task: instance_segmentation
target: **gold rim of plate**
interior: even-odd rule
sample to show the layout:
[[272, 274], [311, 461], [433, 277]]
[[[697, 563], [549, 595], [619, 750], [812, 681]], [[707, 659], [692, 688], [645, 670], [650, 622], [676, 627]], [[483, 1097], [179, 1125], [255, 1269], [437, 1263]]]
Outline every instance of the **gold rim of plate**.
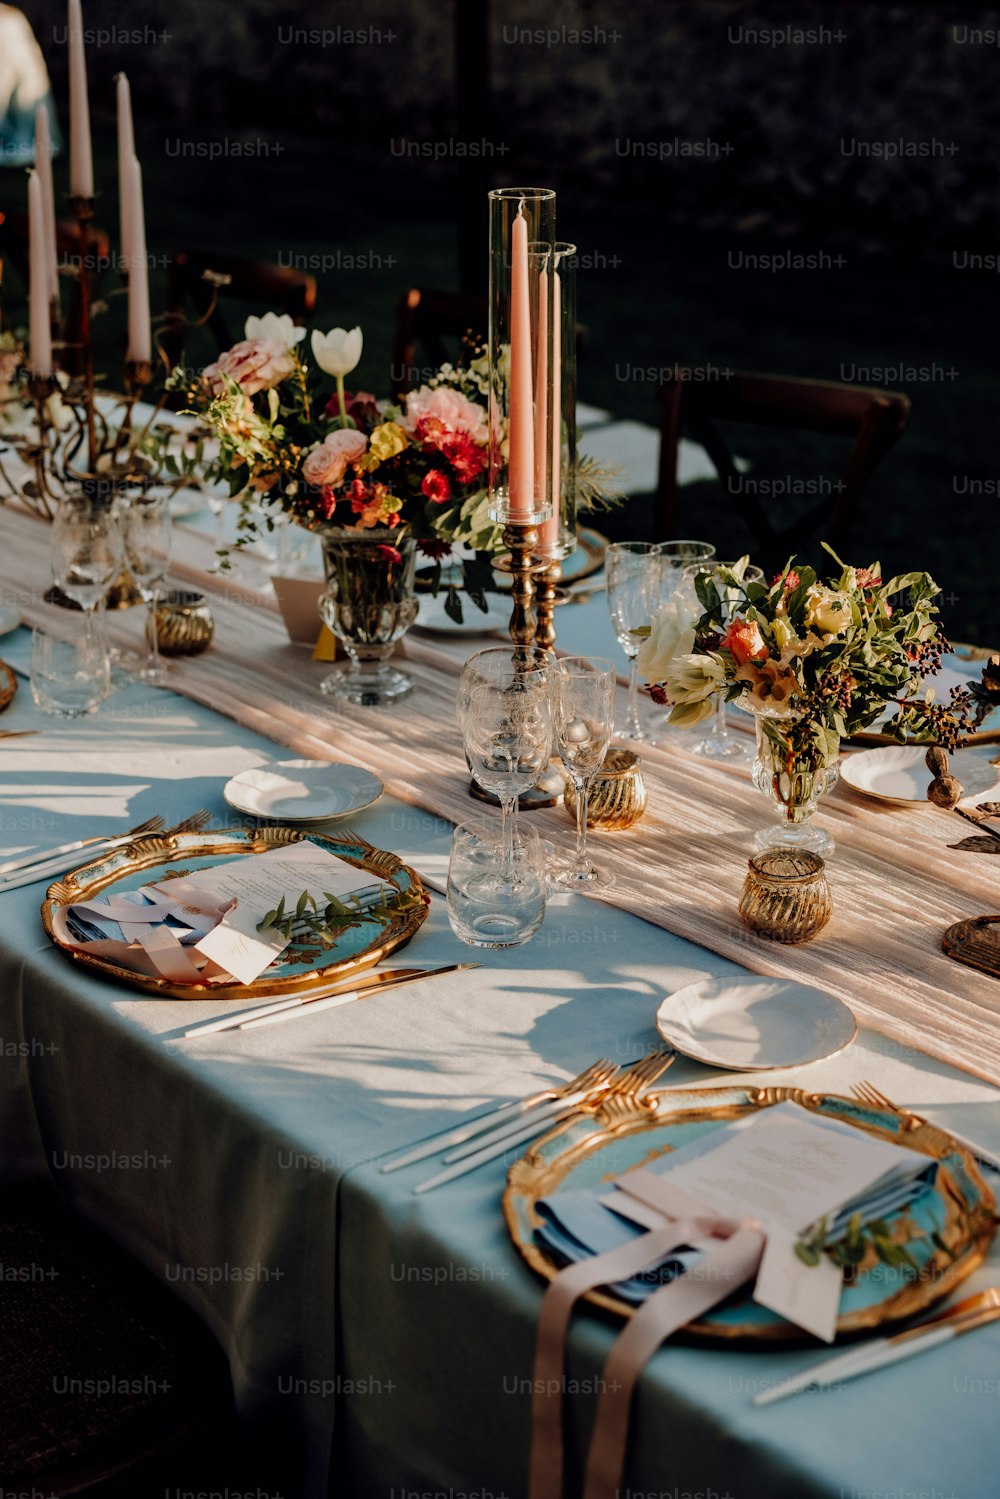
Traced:
[[[48, 939], [66, 956], [101, 975], [161, 998], [205, 1000], [296, 995], [329, 986], [332, 982], [373, 967], [412, 938], [428, 915], [428, 903], [420, 876], [394, 854], [377, 849], [352, 830], [344, 828], [336, 835], [325, 835], [291, 827], [271, 826], [257, 830], [223, 831], [144, 837], [65, 874], [48, 888], [40, 913]], [[125, 876], [177, 863], [184, 858], [251, 856], [309, 838], [360, 869], [385, 878], [399, 889], [402, 875], [417, 900], [397, 912], [371, 945], [350, 957], [307, 972], [280, 979], [267, 971], [249, 985], [233, 982], [181, 985], [135, 971], [62, 943], [53, 931], [53, 916], [59, 908], [98, 895]], [[343, 850], [358, 849], [357, 859]]]
[[[549, 1156], [533, 1145], [510, 1169], [502, 1202], [505, 1223], [511, 1239], [529, 1266], [546, 1280], [553, 1280], [559, 1268], [534, 1241], [533, 1233], [540, 1223], [535, 1204], [554, 1191], [579, 1165], [618, 1138], [674, 1124], [731, 1119], [790, 1100], [811, 1111], [843, 1120], [883, 1139], [911, 1148], [940, 1161], [956, 1153], [979, 1195], [969, 1209], [945, 1165], [938, 1170], [936, 1186], [946, 1205], [947, 1222], [943, 1235], [948, 1251], [940, 1249], [914, 1279], [876, 1304], [838, 1318], [837, 1338], [912, 1319], [948, 1295], [983, 1262], [996, 1230], [995, 1200], [970, 1151], [941, 1129], [914, 1115], [876, 1108], [839, 1095], [811, 1093], [790, 1087], [732, 1088], [651, 1091], [630, 1113], [609, 1118], [600, 1109]], [[812, 1341], [788, 1322], [755, 1326], [695, 1321], [683, 1328], [683, 1336], [710, 1343], [745, 1344]], [[588, 1302], [621, 1317], [631, 1317], [637, 1308], [604, 1289], [586, 1293]], [[654, 1147], [641, 1159], [644, 1166], [665, 1152]], [[607, 1186], [621, 1173], [620, 1169], [607, 1174]], [[650, 1101], [660, 1104], [654, 1113]]]

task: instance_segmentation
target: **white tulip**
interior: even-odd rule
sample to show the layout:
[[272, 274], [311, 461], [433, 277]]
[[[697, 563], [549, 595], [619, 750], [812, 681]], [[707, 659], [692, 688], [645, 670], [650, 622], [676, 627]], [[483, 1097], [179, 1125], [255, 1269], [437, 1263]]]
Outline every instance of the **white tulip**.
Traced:
[[306, 330], [295, 325], [291, 316], [287, 314], [280, 315], [270, 311], [261, 316], [250, 315], [245, 321], [245, 338], [249, 340], [260, 338], [279, 343], [283, 349], [290, 350], [305, 337]]
[[359, 326], [349, 330], [337, 327], [325, 334], [313, 330], [311, 341], [313, 355], [320, 368], [327, 374], [341, 379], [353, 371], [359, 362], [362, 354], [363, 336]]
[[637, 654], [638, 671], [647, 682], [662, 682], [672, 661], [677, 657], [686, 655], [694, 649], [694, 625], [700, 613], [696, 605], [693, 610], [687, 602], [675, 594], [674, 598], [659, 610], [653, 620], [650, 635], [643, 640]]

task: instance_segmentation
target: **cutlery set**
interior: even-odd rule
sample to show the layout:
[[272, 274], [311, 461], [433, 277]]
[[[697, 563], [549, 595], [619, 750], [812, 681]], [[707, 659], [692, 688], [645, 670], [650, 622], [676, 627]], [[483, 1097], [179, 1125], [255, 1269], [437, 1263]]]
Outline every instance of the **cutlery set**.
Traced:
[[675, 1052], [659, 1050], [622, 1069], [603, 1058], [568, 1083], [494, 1109], [467, 1124], [443, 1132], [382, 1164], [382, 1173], [393, 1172], [440, 1153], [444, 1169], [412, 1188], [417, 1196], [456, 1179], [515, 1148], [532, 1143], [536, 1149], [612, 1100], [635, 1104], [646, 1097], [647, 1090], [674, 1061]]
[[56, 847], [13, 858], [0, 865], [0, 894], [43, 879], [61, 874], [78, 862], [78, 857], [84, 850], [94, 857], [126, 846], [136, 839], [145, 836], [168, 838], [182, 833], [199, 831], [211, 821], [211, 811], [201, 809], [170, 828], [163, 828], [163, 816], [154, 816], [122, 835], [98, 836], [72, 841]]

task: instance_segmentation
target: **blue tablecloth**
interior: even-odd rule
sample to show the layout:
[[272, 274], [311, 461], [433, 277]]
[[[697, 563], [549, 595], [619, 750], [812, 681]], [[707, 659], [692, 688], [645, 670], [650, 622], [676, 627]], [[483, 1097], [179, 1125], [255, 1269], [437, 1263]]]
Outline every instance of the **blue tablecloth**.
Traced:
[[[507, 1162], [503, 1160], [422, 1199], [409, 1190], [428, 1168], [381, 1176], [377, 1159], [480, 1106], [573, 1074], [600, 1054], [625, 1062], [652, 1043], [658, 999], [696, 976], [729, 972], [735, 965], [619, 911], [563, 895], [530, 947], [489, 957], [486, 968], [253, 1032], [181, 1040], [182, 1026], [220, 1011], [218, 1003], [154, 1001], [97, 981], [46, 944], [37, 915], [43, 885], [5, 894], [0, 939], [0, 1168], [6, 1181], [49, 1175], [66, 1199], [119, 1240], [200, 1312], [227, 1350], [241, 1407], [284, 1453], [288, 1493], [372, 1495], [407, 1489], [517, 1495], [525, 1492], [532, 1346], [541, 1288], [508, 1242], [498, 1207]], [[869, 1379], [760, 1411], [750, 1404], [754, 1390], [817, 1357], [817, 1351], [746, 1353], [666, 1346], [653, 1361], [638, 1390], [625, 1493], [818, 1496], [935, 1494], [984, 1499], [996, 1493], [998, 1327]], [[0, 743], [0, 842], [8, 848], [52, 843], [161, 812], [172, 819], [205, 805], [223, 822], [232, 818], [220, 792], [226, 776], [248, 764], [283, 758], [281, 749], [178, 697], [132, 686], [83, 723], [64, 724], [35, 714], [25, 683], [3, 727], [44, 727], [42, 736]], [[845, 1055], [779, 1079], [842, 1091], [863, 1077], [1000, 1152], [1000, 1094], [988, 1086], [885, 1039], [865, 1032]], [[363, 835], [432, 873], [442, 871], [450, 827], [387, 798], [352, 821]], [[583, 1312], [571, 1336], [569, 1444], [578, 1468], [613, 1325]], [[404, 957], [422, 965], [469, 958], [449, 930], [442, 898], [433, 896], [430, 916]], [[580, 649], [598, 650], [602, 615], [579, 606]], [[708, 1070], [680, 1061], [668, 1076], [675, 1086], [712, 1078]], [[26, 631], [0, 642], [0, 655], [25, 667]], [[997, 1255], [971, 1285], [997, 1279]]]

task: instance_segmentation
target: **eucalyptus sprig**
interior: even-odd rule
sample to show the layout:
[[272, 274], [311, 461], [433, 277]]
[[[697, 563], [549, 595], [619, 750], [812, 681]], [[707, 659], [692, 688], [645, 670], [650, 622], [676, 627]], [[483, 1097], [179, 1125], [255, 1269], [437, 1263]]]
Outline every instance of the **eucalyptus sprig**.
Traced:
[[[891, 1226], [883, 1219], [873, 1219], [863, 1222], [860, 1213], [855, 1213], [849, 1221], [845, 1233], [834, 1242], [829, 1242], [829, 1232], [826, 1218], [821, 1219], [809, 1237], [798, 1240], [795, 1246], [795, 1254], [807, 1266], [816, 1267], [824, 1254], [848, 1275], [855, 1273], [871, 1251], [882, 1264], [895, 1269], [909, 1269], [917, 1273], [920, 1267], [905, 1244], [893, 1239]], [[947, 1244], [939, 1234], [933, 1233], [930, 1237], [938, 1249], [950, 1254]], [[909, 1243], [924, 1236], [921, 1230], [910, 1235]]]
[[356, 895], [344, 901], [329, 892], [322, 892], [323, 905], [306, 889], [299, 896], [294, 908], [289, 910], [283, 896], [277, 908], [268, 912], [257, 925], [258, 932], [271, 928], [278, 931], [288, 943], [312, 940], [327, 948], [332, 947], [344, 930], [363, 924], [384, 925], [419, 901], [413, 892], [390, 891], [376, 901], [362, 903]]

